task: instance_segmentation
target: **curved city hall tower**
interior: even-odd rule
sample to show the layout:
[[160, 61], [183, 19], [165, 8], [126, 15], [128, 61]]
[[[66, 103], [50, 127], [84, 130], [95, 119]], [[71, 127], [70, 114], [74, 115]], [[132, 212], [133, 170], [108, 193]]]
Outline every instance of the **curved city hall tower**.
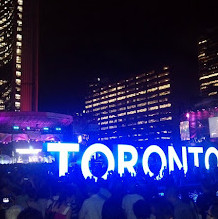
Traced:
[[0, 111], [38, 111], [38, 0], [1, 0], [0, 3]]

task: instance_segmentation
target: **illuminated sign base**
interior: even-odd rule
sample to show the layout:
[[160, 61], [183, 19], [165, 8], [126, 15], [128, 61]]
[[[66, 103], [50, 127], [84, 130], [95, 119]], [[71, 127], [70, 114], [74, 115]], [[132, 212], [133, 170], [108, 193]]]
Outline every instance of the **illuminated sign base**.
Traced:
[[[188, 169], [188, 161], [187, 154], [193, 154], [194, 162], [194, 166], [199, 167], [199, 154], [203, 154], [204, 154], [204, 162], [205, 168], [209, 170], [210, 166], [209, 159], [211, 154], [214, 154], [218, 161], [218, 150], [214, 147], [210, 147], [206, 150], [205, 155], [204, 153], [203, 147], [181, 147], [182, 159], [180, 159], [178, 155], [173, 146], [168, 146], [168, 158], [160, 146], [152, 145], [145, 149], [142, 159], [142, 166], [145, 174], [149, 174], [151, 177], [155, 175], [151, 170], [149, 166], [149, 157], [154, 153], [158, 154], [161, 160], [161, 166], [158, 177], [162, 179], [164, 170], [168, 165], [169, 172], [174, 171], [176, 165], [179, 169], [183, 169], [185, 174]], [[81, 164], [81, 168], [84, 178], [93, 177], [97, 179], [90, 171], [89, 162], [94, 153], [100, 152], [104, 154], [108, 161], [108, 166], [106, 171], [102, 178], [106, 179], [109, 171], [115, 171], [115, 159], [113, 154], [111, 150], [104, 144], [97, 143], [88, 147], [85, 151], [82, 157]], [[134, 167], [138, 161], [138, 153], [135, 147], [131, 145], [118, 144], [118, 155], [116, 160], [118, 168], [118, 172], [121, 176], [123, 173], [126, 168], [132, 175], [137, 175]], [[73, 143], [47, 143], [47, 151], [52, 152], [59, 152], [59, 176], [65, 175], [68, 171], [68, 152], [79, 152], [79, 144]], [[126, 152], [131, 154], [131, 159], [127, 161], [125, 160], [125, 156]]]

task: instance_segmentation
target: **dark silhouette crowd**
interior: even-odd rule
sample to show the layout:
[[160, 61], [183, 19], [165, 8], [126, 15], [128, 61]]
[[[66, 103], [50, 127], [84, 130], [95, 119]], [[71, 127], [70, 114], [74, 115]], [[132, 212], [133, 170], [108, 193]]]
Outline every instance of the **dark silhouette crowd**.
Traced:
[[176, 170], [170, 174], [166, 171], [163, 178], [159, 180], [144, 174], [141, 170], [137, 170], [137, 176], [132, 176], [127, 172], [121, 177], [117, 172], [109, 172], [107, 180], [90, 178], [84, 179], [79, 166], [75, 165], [69, 169], [69, 173], [62, 177], [58, 177], [58, 167], [54, 164], [14, 164], [12, 165], [0, 165], [0, 195], [1, 199], [0, 212], [0, 218], [5, 219], [209, 219], [218, 219], [218, 203], [217, 199], [218, 183], [218, 168], [214, 168], [209, 171], [204, 169], [196, 168], [192, 168], [185, 176], [183, 170]]

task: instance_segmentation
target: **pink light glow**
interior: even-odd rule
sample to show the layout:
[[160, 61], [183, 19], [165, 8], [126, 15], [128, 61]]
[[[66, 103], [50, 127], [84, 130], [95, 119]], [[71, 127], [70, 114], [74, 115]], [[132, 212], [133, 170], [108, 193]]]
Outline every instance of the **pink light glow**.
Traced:
[[188, 113], [186, 113], [186, 117], [189, 118], [190, 118], [190, 114]]

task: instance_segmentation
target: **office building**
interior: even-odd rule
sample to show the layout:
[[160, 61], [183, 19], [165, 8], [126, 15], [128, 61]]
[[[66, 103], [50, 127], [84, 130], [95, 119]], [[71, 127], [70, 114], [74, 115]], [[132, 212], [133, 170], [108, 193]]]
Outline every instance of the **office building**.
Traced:
[[200, 86], [201, 96], [204, 97], [209, 97], [218, 96], [218, 28], [214, 28], [216, 29], [209, 29], [205, 34], [200, 37], [198, 44], [198, 49], [199, 55], [198, 53], [199, 67], [199, 76]]
[[0, 111], [37, 111], [38, 107], [38, 0], [2, 0], [0, 3]]
[[85, 112], [89, 123], [98, 124], [99, 129], [95, 136], [90, 136], [90, 139], [95, 138], [98, 142], [131, 143], [139, 145], [143, 145], [160, 142], [164, 142], [167, 146], [172, 143], [173, 119], [172, 107], [170, 69], [167, 65], [161, 69], [143, 73], [115, 83], [103, 83], [99, 77], [96, 82], [89, 85], [89, 92], [85, 102]]

